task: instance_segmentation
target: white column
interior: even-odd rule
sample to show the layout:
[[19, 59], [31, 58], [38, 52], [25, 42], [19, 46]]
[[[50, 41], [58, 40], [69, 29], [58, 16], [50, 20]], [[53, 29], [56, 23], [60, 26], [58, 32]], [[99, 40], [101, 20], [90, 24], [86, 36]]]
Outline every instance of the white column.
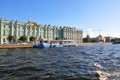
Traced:
[[36, 25], [34, 28], [34, 36], [36, 36], [37, 35], [36, 30]]
[[28, 29], [27, 31], [27, 25], [25, 25], [24, 28], [24, 35], [27, 36], [28, 36], [27, 33]]
[[30, 25], [30, 36], [32, 36], [32, 27]]
[[40, 27], [38, 27], [38, 36], [40, 36]]
[[18, 27], [20, 26], [16, 25], [16, 36], [18, 36]]
[[0, 43], [1, 45], [3, 40], [2, 39], [2, 28], [3, 24], [2, 26], [2, 20], [0, 20]]
[[14, 34], [14, 26], [12, 22], [11, 23], [11, 30], [10, 28], [11, 32], [10, 30], [12, 37]]

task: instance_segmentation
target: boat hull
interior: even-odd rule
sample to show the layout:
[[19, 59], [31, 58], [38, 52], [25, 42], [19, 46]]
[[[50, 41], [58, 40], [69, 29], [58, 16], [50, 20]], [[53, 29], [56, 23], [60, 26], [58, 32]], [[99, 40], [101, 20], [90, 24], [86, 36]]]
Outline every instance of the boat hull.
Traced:
[[33, 48], [58, 48], [63, 47], [63, 45], [33, 45]]
[[33, 45], [33, 48], [55, 48], [68, 47], [77, 47], [77, 45]]
[[111, 44], [120, 44], [120, 41], [116, 41]]

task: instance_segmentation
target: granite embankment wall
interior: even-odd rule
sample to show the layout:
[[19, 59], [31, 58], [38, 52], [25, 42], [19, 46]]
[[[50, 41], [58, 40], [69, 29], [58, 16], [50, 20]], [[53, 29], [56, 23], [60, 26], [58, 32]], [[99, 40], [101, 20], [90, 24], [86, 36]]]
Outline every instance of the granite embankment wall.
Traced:
[[103, 45], [112, 44], [112, 42], [103, 43], [101, 42], [99, 43], [80, 43], [79, 46], [90, 46], [99, 45]]
[[[32, 48], [33, 46], [33, 44], [0, 44], [0, 49], [13, 48]], [[100, 45], [113, 44], [111, 43], [80, 43], [79, 46], [87, 46]]]
[[0, 47], [0, 49], [11, 48], [32, 48], [33, 46], [33, 44], [1, 44]]

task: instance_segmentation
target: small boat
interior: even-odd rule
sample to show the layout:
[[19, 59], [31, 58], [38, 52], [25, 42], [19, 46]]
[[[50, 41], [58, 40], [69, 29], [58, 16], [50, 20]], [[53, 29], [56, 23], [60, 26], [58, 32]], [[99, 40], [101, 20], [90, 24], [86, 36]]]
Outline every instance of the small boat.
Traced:
[[50, 41], [50, 43], [39, 42], [41, 43], [37, 45], [33, 45], [33, 48], [54, 48], [67, 47], [75, 47], [79, 45], [75, 44], [76, 43], [72, 41], [74, 40], [60, 40], [62, 41], [58, 40], [53, 40], [55, 41]]
[[111, 44], [120, 44], [120, 41], [115, 41]]

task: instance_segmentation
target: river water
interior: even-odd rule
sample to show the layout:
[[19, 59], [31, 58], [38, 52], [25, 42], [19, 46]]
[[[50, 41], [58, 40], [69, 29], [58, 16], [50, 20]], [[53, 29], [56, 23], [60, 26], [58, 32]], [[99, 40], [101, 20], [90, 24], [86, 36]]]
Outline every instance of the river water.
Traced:
[[114, 44], [116, 45], [102, 45], [92, 46], [72, 47], [60, 48], [40, 49], [27, 48], [25, 49], [0, 49], [0, 80], [120, 80], [120, 45], [118, 44]]

